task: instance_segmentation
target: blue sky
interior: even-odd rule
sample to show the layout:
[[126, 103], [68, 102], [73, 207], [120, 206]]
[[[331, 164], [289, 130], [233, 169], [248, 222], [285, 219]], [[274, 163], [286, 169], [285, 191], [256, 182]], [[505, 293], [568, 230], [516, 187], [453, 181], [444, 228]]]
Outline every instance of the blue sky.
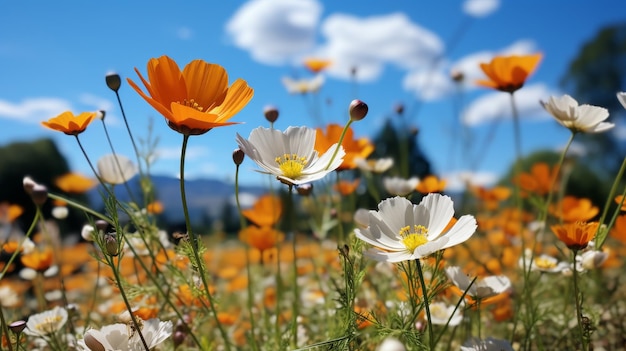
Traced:
[[[311, 104], [319, 101], [323, 122], [345, 124], [347, 107], [354, 97], [367, 102], [371, 110], [365, 120], [353, 124], [357, 137], [372, 137], [399, 102], [405, 104], [410, 123], [420, 129], [419, 143], [431, 161], [437, 173], [456, 183], [459, 174], [471, 174], [473, 183], [491, 183], [508, 168], [514, 157], [509, 107], [506, 95], [473, 86], [472, 81], [482, 76], [477, 63], [487, 61], [496, 53], [543, 53], [544, 57], [537, 71], [517, 95], [523, 121], [522, 132], [524, 154], [541, 148], [559, 149], [569, 135], [539, 107], [538, 100], [561, 94], [558, 83], [582, 44], [594, 36], [601, 27], [626, 20], [620, 0], [497, 1], [493, 0], [423, 2], [411, 0], [377, 1], [256, 0], [250, 1], [187, 1], [182, 5], [164, 1], [100, 2], [67, 1], [7, 2], [0, 5], [0, 66], [3, 72], [0, 87], [0, 145], [43, 137], [54, 138], [75, 172], [91, 173], [73, 138], [44, 128], [39, 123], [67, 110], [77, 112], [106, 109], [107, 123], [118, 153], [134, 155], [114, 95], [105, 85], [104, 76], [111, 71], [136, 81], [135, 66], [144, 74], [148, 59], [167, 54], [182, 66], [196, 58], [224, 65], [231, 79], [244, 78], [255, 90], [254, 99], [234, 120], [245, 124], [216, 129], [190, 140], [186, 173], [190, 177], [211, 177], [232, 181], [235, 173], [230, 153], [236, 148], [235, 133], [247, 136], [253, 128], [268, 125], [261, 114], [266, 105], [276, 105], [281, 113], [274, 127], [282, 129], [292, 125], [317, 126], [309, 111]], [[162, 118], [126, 84], [119, 91], [136, 139], [145, 139], [152, 120], [154, 137], [158, 137], [158, 158], [152, 173], [177, 175], [181, 136], [168, 128]], [[281, 78], [312, 78], [300, 62], [309, 55], [333, 60], [317, 100], [287, 93]], [[457, 97], [448, 78], [451, 70], [460, 70], [468, 77], [464, 97], [463, 127], [469, 134], [469, 153], [483, 155], [477, 167], [470, 167], [457, 142], [461, 127], [454, 122]], [[95, 123], [80, 137], [93, 162], [109, 152], [100, 123]], [[242, 183], [261, 183], [265, 178], [254, 172], [255, 164], [246, 160], [241, 171]], [[498, 117], [496, 136], [483, 152], [480, 146]], [[350, 67], [357, 66], [359, 82], [355, 85], [348, 77]], [[431, 64], [434, 57], [442, 57], [438, 65]], [[623, 125], [614, 131], [625, 135]]]

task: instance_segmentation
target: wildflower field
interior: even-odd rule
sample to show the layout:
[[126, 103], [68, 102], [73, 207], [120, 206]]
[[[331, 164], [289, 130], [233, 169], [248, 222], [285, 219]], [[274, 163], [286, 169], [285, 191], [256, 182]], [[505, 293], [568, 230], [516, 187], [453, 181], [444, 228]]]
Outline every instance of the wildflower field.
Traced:
[[[237, 115], [253, 97], [254, 89], [242, 78], [231, 81], [224, 67], [198, 59], [181, 65], [166, 55], [149, 60], [146, 70], [136, 69], [137, 76], [124, 78], [112, 73], [105, 80], [124, 112], [120, 87], [129, 84], [125, 94], [139, 94], [181, 138], [179, 179], [180, 197], [165, 199], [182, 203], [186, 229], [169, 232], [158, 219], [164, 205], [150, 179], [151, 154], [134, 143], [138, 132], [125, 125], [135, 149], [123, 156], [109, 140], [83, 140], [80, 135], [88, 128], [103, 128], [108, 138], [106, 111], [86, 112], [68, 111], [41, 123], [76, 140], [76, 152], [82, 152], [94, 173], [88, 177], [70, 173], [54, 180], [61, 193], [49, 191], [50, 187], [24, 173], [23, 188], [38, 209], [28, 229], [14, 225], [24, 210], [16, 204], [1, 203], [0, 214], [3, 234], [0, 282], [1, 350], [460, 350], [624, 350], [626, 343], [626, 297], [622, 258], [626, 253], [625, 157], [601, 207], [569, 191], [568, 182], [576, 176], [576, 156], [569, 153], [571, 143], [585, 134], [601, 134], [615, 127], [604, 107], [579, 104], [572, 96], [546, 96], [539, 104], [572, 135], [556, 161], [523, 165], [520, 148], [509, 179], [487, 189], [467, 180], [464, 194], [452, 196], [446, 192], [446, 181], [432, 174], [419, 178], [409, 173], [411, 130], [398, 134], [395, 154], [374, 158], [375, 144], [353, 132], [352, 123], [367, 123], [368, 105], [362, 100], [345, 101], [344, 125], [273, 127], [280, 110], [268, 107], [249, 136], [237, 133]], [[188, 210], [185, 165], [188, 144], [208, 136], [218, 126], [235, 129], [231, 168], [237, 180], [245, 162], [268, 176], [268, 191], [250, 207], [239, 206], [239, 183], [234, 184], [239, 232], [194, 229]], [[499, 56], [481, 65], [485, 78], [475, 83], [509, 96], [515, 129], [509, 139], [517, 146], [522, 140], [515, 97], [544, 57], [540, 54], [520, 56]], [[69, 246], [61, 240], [67, 211], [80, 212], [84, 221], [80, 241]], [[97, 211], [73, 196], [97, 186], [105, 208]], [[83, 144], [108, 141], [112, 154], [93, 161]], [[287, 81], [288, 89], [305, 94], [315, 90], [320, 82], [318, 78], [305, 82]], [[317, 59], [305, 62], [312, 72], [321, 72], [329, 62]], [[142, 196], [132, 195], [127, 182], [138, 177]], [[626, 93], [617, 92], [617, 98], [626, 109]], [[130, 200], [120, 200], [119, 191], [128, 191]]]

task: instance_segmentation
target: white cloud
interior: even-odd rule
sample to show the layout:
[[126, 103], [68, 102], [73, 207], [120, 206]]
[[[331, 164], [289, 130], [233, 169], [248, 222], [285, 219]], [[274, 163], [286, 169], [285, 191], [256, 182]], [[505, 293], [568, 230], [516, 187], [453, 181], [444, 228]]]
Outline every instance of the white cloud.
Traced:
[[[470, 126], [478, 125], [493, 120], [501, 118], [510, 119], [512, 115], [510, 94], [496, 91], [484, 95], [473, 101], [466, 110], [463, 119], [463, 123]], [[526, 86], [514, 93], [516, 106], [519, 116], [525, 120], [532, 119], [549, 119], [549, 115], [541, 106], [539, 100], [545, 100], [556, 93], [549, 90], [545, 84], [538, 83], [533, 85]]]
[[361, 18], [344, 14], [335, 14], [328, 16], [322, 25], [321, 31], [326, 41], [318, 50], [318, 55], [331, 59], [333, 63], [327, 72], [333, 76], [346, 79], [352, 78], [351, 73], [353, 68], [357, 68], [357, 79], [364, 81], [370, 81], [379, 77], [385, 65], [390, 64], [395, 65], [402, 69], [418, 69], [431, 64], [435, 58], [441, 55], [444, 49], [444, 44], [435, 33], [412, 22], [405, 14], [399, 13]]
[[457, 171], [442, 175], [446, 182], [446, 190], [452, 192], [462, 191], [466, 188], [467, 184], [478, 186], [489, 187], [495, 184], [498, 180], [500, 176], [493, 172], [482, 171], [476, 172], [465, 170]]
[[176, 34], [179, 39], [183, 40], [187, 40], [191, 39], [193, 35], [193, 31], [191, 28], [187, 27], [181, 27], [176, 30]]
[[443, 97], [453, 92], [454, 86], [451, 80], [450, 75], [446, 74], [441, 70], [435, 70], [429, 71], [427, 70], [411, 71], [406, 75], [403, 81], [403, 88], [410, 91], [414, 91], [418, 98], [427, 101], [435, 100]]
[[[155, 153], [157, 161], [164, 160], [180, 160], [181, 152], [181, 145], [177, 146], [169, 147], [160, 147], [155, 150]], [[208, 156], [212, 153], [209, 148], [202, 146], [192, 146], [187, 148], [185, 158], [187, 160], [199, 159], [199, 158]]]
[[18, 103], [14, 103], [6, 100], [0, 100], [0, 118], [10, 119], [26, 123], [38, 123], [54, 117], [65, 111], [72, 110], [72, 106], [68, 101], [58, 98], [40, 97], [38, 98], [33, 98], [25, 99]]
[[500, 0], [466, 0], [463, 4], [463, 11], [467, 14], [474, 17], [484, 17], [489, 15], [498, 9], [500, 5]]
[[250, 52], [254, 59], [267, 64], [281, 64], [312, 49], [315, 43], [316, 30], [322, 9], [321, 4], [314, 0], [251, 0], [240, 7], [226, 25], [226, 31], [232, 38], [235, 45]]

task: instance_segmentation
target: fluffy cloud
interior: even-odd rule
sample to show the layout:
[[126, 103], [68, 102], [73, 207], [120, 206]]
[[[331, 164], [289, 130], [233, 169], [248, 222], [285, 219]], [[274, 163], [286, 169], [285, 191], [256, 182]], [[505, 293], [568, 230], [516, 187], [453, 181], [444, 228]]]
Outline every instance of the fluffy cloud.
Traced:
[[467, 14], [474, 17], [483, 17], [487, 16], [497, 10], [500, 5], [500, 0], [466, 0], [463, 4], [463, 11]]
[[0, 100], [0, 118], [10, 119], [27, 123], [38, 123], [56, 116], [64, 111], [72, 110], [71, 104], [67, 101], [62, 99], [56, 98], [40, 97], [42, 98], [33, 98], [25, 99], [18, 103], [14, 103], [4, 100]]
[[418, 70], [407, 73], [403, 81], [403, 86], [405, 90], [414, 91], [418, 98], [427, 101], [435, 100], [443, 97], [451, 93], [454, 87], [451, 81], [450, 75], [440, 70]]
[[[463, 123], [470, 126], [478, 125], [490, 121], [502, 118], [510, 119], [512, 115], [511, 106], [510, 95], [506, 93], [494, 91], [480, 97], [470, 104], [466, 110], [463, 119]], [[549, 116], [541, 106], [539, 102], [547, 99], [552, 95], [557, 95], [548, 89], [546, 85], [542, 84], [535, 84], [527, 86], [515, 92], [515, 101], [519, 116], [525, 120], [532, 118], [539, 119], [549, 119]]]
[[249, 51], [254, 59], [266, 64], [281, 64], [292, 59], [296, 56], [311, 50], [315, 44], [316, 29], [322, 10], [321, 4], [314, 0], [251, 0], [240, 7], [226, 25], [226, 30], [236, 46]]
[[335, 14], [328, 16], [322, 25], [321, 31], [326, 40], [318, 51], [319, 55], [331, 59], [334, 63], [329, 69], [328, 73], [333, 76], [346, 79], [351, 78], [351, 72], [352, 68], [357, 68], [357, 79], [364, 81], [374, 80], [380, 76], [386, 64], [391, 64], [403, 69], [418, 69], [430, 64], [443, 53], [444, 45], [436, 34], [412, 22], [405, 14], [398, 13], [364, 18], [343, 14]]

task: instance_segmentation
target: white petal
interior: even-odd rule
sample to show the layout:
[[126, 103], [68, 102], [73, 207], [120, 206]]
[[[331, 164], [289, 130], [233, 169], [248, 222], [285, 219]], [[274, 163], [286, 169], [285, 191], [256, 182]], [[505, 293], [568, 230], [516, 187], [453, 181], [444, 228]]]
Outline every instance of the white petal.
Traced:
[[626, 107], [626, 92], [619, 92], [616, 94], [619, 101], [625, 109]]
[[444, 236], [449, 239], [448, 243], [446, 244], [444, 248], [452, 247], [466, 241], [468, 239], [474, 234], [477, 228], [476, 220], [473, 216], [469, 215], [463, 215], [455, 224]]
[[430, 215], [427, 240], [432, 240], [440, 235], [444, 228], [447, 226], [454, 214], [454, 210], [453, 203], [450, 197], [436, 193], [430, 193], [421, 200], [420, 205], [422, 205], [429, 209]]

